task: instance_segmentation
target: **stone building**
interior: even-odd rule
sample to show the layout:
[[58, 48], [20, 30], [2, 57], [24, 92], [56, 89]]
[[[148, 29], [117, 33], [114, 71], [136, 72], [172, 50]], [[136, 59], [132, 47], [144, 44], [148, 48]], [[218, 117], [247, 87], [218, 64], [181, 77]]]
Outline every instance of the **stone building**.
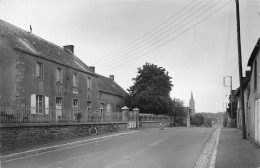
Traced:
[[[245, 117], [247, 136], [248, 136], [252, 137], [259, 145], [260, 143], [260, 51], [259, 53], [260, 47], [260, 40], [259, 38], [252, 52], [247, 64], [250, 68], [250, 72], [247, 72], [243, 82], [244, 92], [244, 97]], [[238, 91], [238, 95], [237, 120], [237, 125], [239, 129], [242, 129], [242, 117], [240, 101], [240, 94]]]
[[[93, 67], [89, 67], [80, 60], [74, 53], [74, 45], [59, 46], [41, 38], [30, 32], [21, 29], [0, 19], [0, 101], [0, 105], [26, 107], [30, 108], [30, 113], [37, 117], [41, 117], [48, 115], [53, 119], [74, 119], [76, 114], [80, 111], [84, 120], [89, 112], [100, 112], [102, 103], [107, 105], [106, 100], [111, 98], [105, 99], [101, 92], [105, 94], [104, 88], [107, 83], [102, 82], [104, 77], [93, 72]], [[113, 95], [120, 103], [115, 103], [120, 107], [124, 105], [123, 95], [119, 98]], [[117, 87], [114, 90], [118, 89], [118, 84], [113, 84]], [[113, 108], [117, 105], [110, 104]], [[101, 95], [101, 100], [98, 99]]]

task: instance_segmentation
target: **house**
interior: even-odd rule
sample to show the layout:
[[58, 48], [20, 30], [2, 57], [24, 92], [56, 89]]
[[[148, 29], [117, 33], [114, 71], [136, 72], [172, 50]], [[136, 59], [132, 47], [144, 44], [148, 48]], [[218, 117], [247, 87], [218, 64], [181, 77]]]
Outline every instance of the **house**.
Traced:
[[[251, 71], [246, 73], [246, 77], [244, 79], [244, 97], [245, 115], [245, 119], [246, 125], [247, 135], [251, 137], [259, 144], [260, 144], [260, 54], [259, 50], [260, 44], [260, 40], [259, 38], [254, 48], [250, 57], [247, 65], [250, 67]], [[242, 119], [241, 121], [242, 116], [240, 108], [240, 99], [239, 99], [237, 115], [237, 120], [238, 128], [242, 129]]]
[[74, 53], [74, 45], [66, 45], [61, 47], [37, 36], [30, 31], [28, 32], [6, 22], [0, 19], [0, 97], [0, 105], [20, 107], [26, 110], [9, 110], [8, 112], [15, 116], [28, 115], [38, 120], [44, 119], [53, 120], [74, 120], [80, 114], [82, 120], [87, 119], [89, 113], [99, 111], [106, 108], [106, 111], [111, 110], [119, 111], [119, 108], [123, 106], [124, 102], [125, 93], [122, 88], [112, 80], [97, 74], [93, 71], [93, 67], [89, 67], [80, 60]]

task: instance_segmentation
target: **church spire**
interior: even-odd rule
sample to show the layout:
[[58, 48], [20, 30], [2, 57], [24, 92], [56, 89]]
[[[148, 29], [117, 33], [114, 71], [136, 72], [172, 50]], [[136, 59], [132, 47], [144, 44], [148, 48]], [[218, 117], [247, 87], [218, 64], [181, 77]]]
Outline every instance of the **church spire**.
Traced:
[[189, 103], [189, 108], [191, 109], [191, 113], [195, 113], [195, 102], [193, 97], [193, 93], [191, 90], [191, 97]]

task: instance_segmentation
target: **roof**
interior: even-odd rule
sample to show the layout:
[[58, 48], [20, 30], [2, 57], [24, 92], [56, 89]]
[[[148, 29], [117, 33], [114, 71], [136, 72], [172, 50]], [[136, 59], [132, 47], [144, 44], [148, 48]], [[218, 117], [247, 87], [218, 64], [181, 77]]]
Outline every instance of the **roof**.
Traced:
[[87, 65], [82, 62], [79, 58], [72, 53], [62, 47], [59, 46], [48, 41], [37, 36], [32, 33], [26, 31], [15, 26], [0, 19], [0, 40], [2, 39], [15, 49], [25, 52], [29, 54], [61, 64], [78, 70], [81, 71], [95, 75], [97, 75], [91, 71]]
[[257, 56], [258, 51], [259, 53], [260, 43], [260, 38], [259, 38], [252, 52], [248, 62], [247, 66], [251, 66], [253, 62], [254, 61], [256, 56]]
[[116, 95], [124, 97], [127, 95], [126, 91], [119, 86], [116, 82], [111, 79], [101, 75], [99, 75], [98, 80], [98, 87], [99, 91], [107, 93]]

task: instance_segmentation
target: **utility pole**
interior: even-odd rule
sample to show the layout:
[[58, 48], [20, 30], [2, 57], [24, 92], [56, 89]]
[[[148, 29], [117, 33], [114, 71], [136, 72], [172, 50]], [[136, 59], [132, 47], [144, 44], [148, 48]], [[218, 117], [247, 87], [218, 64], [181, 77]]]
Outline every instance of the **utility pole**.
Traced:
[[[233, 111], [232, 106], [233, 102], [232, 104], [233, 100], [232, 89], [232, 76], [226, 76], [224, 77], [223, 78], [223, 83], [224, 87], [230, 87], [230, 102], [231, 108], [230, 106], [231, 112], [231, 116], [230, 116], [232, 120], [233, 116]], [[228, 77], [230, 78], [230, 85], [228, 86], [225, 85], [225, 78]]]
[[240, 24], [239, 7], [239, 0], [235, 0], [236, 2], [236, 11], [237, 27], [237, 36], [238, 52], [238, 61], [239, 71], [240, 87], [241, 108], [242, 116], [242, 125], [243, 139], [246, 139], [246, 133], [245, 120], [245, 116], [244, 99], [243, 84], [242, 67], [242, 62], [241, 45], [240, 28]]

